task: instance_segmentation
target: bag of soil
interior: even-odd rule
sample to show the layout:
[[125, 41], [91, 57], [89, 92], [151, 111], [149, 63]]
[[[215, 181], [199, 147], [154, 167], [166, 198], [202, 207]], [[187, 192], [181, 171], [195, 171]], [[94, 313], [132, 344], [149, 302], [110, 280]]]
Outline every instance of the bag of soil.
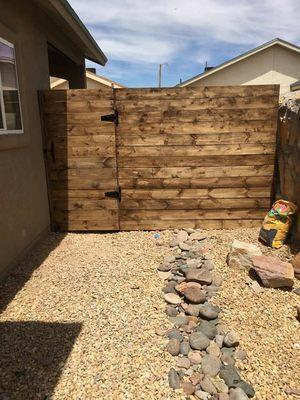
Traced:
[[268, 213], [264, 220], [259, 236], [260, 240], [266, 244], [274, 248], [280, 248], [285, 242], [290, 228], [292, 224], [292, 217], [295, 213], [297, 209], [297, 206], [291, 202], [283, 200], [278, 200], [273, 204], [271, 209]]

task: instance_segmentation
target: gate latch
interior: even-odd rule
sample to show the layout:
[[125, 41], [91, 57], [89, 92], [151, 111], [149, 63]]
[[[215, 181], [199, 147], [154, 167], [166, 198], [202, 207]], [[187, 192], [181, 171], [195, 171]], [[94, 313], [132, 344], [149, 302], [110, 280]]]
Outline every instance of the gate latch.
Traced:
[[105, 197], [108, 197], [118, 199], [120, 202], [121, 198], [121, 189], [119, 186], [119, 189], [115, 191], [111, 191], [105, 192]]
[[118, 111], [116, 109], [115, 112], [112, 114], [102, 115], [101, 117], [101, 121], [103, 121], [114, 122], [118, 127], [119, 121]]

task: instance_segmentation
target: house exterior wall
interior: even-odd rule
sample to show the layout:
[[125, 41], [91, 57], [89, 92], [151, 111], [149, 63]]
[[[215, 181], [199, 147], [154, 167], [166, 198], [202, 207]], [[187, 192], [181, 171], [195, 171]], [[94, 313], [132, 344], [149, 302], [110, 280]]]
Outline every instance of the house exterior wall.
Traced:
[[[106, 89], [111, 90], [111, 87], [108, 86], [96, 81], [91, 79], [88, 76], [86, 79], [87, 88], [90, 89]], [[58, 85], [53, 88], [53, 90], [58, 90], [69, 89], [69, 85], [68, 81], [65, 81]]]
[[300, 55], [291, 50], [281, 47], [283, 46], [275, 45], [269, 48], [240, 61], [190, 84], [194, 86], [203, 85], [211, 86], [222, 85], [251, 85], [274, 84], [280, 84], [280, 93], [283, 94], [290, 91], [290, 84], [300, 79]]
[[14, 44], [15, 48], [24, 134], [0, 134], [0, 263], [0, 277], [13, 267], [35, 242], [48, 231], [50, 224], [45, 170], [43, 152], [43, 140], [38, 101], [38, 90], [49, 89], [49, 72], [47, 43], [49, 42], [55, 46], [78, 64], [84, 63], [84, 57], [74, 44], [61, 34], [53, 22], [31, 2], [26, 2], [22, 0], [0, 0], [0, 37]]

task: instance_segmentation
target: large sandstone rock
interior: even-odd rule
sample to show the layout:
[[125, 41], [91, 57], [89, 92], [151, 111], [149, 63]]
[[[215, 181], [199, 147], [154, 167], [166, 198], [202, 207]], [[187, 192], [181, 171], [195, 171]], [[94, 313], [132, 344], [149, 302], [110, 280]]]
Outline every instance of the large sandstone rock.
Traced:
[[186, 275], [186, 281], [189, 282], [193, 281], [196, 282], [201, 283], [199, 284], [210, 285], [212, 282], [212, 275], [209, 271], [204, 269], [199, 269], [191, 268], [187, 270]]
[[294, 270], [295, 275], [299, 280], [300, 278], [300, 253], [299, 253], [293, 258], [292, 263]]
[[254, 256], [251, 258], [253, 265], [252, 267], [256, 272], [260, 278], [264, 286], [269, 287], [275, 288], [282, 287], [292, 287], [294, 282], [294, 270], [292, 264], [287, 262], [282, 261], [276, 257], [268, 256], [260, 255], [262, 256]]
[[246, 268], [248, 271], [252, 266], [251, 257], [263, 255], [261, 251], [256, 245], [243, 242], [234, 239], [230, 247], [230, 251], [227, 257], [227, 263], [229, 267], [238, 268]]

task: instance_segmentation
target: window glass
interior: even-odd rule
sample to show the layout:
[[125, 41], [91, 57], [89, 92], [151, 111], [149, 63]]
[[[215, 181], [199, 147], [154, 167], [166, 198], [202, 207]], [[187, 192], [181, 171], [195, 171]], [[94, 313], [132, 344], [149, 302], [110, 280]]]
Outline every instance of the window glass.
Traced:
[[22, 132], [22, 122], [20, 106], [19, 94], [16, 70], [14, 49], [13, 45], [0, 38], [0, 134], [5, 133], [16, 132], [14, 133]]

